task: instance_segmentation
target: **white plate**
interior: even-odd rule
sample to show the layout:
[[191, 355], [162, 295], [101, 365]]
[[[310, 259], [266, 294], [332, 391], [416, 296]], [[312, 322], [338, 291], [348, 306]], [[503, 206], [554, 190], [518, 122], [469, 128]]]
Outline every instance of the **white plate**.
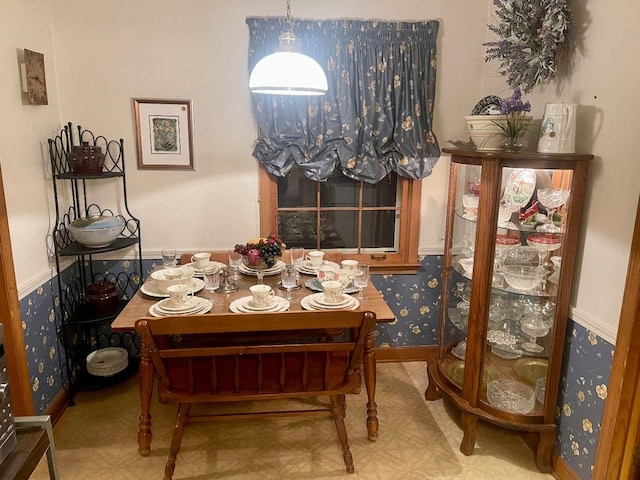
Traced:
[[125, 349], [117, 347], [108, 347], [92, 352], [87, 357], [86, 362], [87, 372], [93, 375], [105, 377], [114, 375], [128, 367], [128, 353]]
[[156, 309], [164, 312], [173, 313], [187, 313], [191, 311], [196, 310], [201, 306], [198, 301], [197, 297], [193, 297], [184, 305], [177, 306], [173, 305], [173, 303], [170, 298], [163, 299], [162, 301], [156, 303], [155, 306]]
[[279, 296], [273, 297], [277, 300], [270, 308], [258, 311], [249, 309], [246, 307], [246, 303], [253, 297], [249, 296], [248, 297], [244, 297], [234, 300], [230, 305], [230, 310], [235, 313], [261, 313], [278, 312], [287, 310], [290, 306], [290, 302], [284, 298]]
[[[140, 289], [143, 294], [153, 297], [162, 298], [168, 298], [170, 295], [167, 293], [160, 292], [157, 287], [155, 280], [149, 279], [142, 285]], [[192, 278], [188, 286], [196, 293], [204, 288], [204, 281], [196, 278]]]
[[325, 307], [338, 308], [350, 304], [353, 299], [347, 295], [341, 295], [341, 299], [337, 302], [333, 302], [329, 301], [323, 293], [315, 293], [317, 294], [312, 294], [310, 299], [311, 303], [319, 305]]
[[[321, 284], [317, 278], [313, 278], [306, 280], [305, 285], [308, 289], [318, 292], [322, 292], [323, 290]], [[352, 281], [345, 287], [344, 293], [350, 294], [351, 293], [356, 293], [360, 291], [360, 289], [354, 286]]]
[[507, 181], [503, 197], [505, 207], [509, 208], [516, 207], [522, 208], [527, 205], [535, 190], [536, 182], [536, 174], [534, 170], [530, 169], [514, 169]]
[[241, 306], [248, 310], [255, 311], [269, 310], [277, 307], [278, 301], [276, 296], [272, 297], [267, 305], [258, 306], [254, 305], [253, 296], [245, 296], [240, 299]]
[[208, 300], [200, 297], [196, 297], [198, 302], [198, 307], [195, 311], [191, 311], [186, 313], [182, 312], [169, 312], [161, 310], [156, 307], [158, 305], [157, 303], [153, 305], [149, 308], [149, 314], [154, 317], [161, 317], [173, 315], [196, 314], [200, 314], [208, 312], [212, 308], [213, 304]]
[[[305, 260], [302, 264], [299, 269], [300, 273], [308, 275], [317, 275], [317, 270], [318, 272], [319, 267], [312, 267], [310, 260]], [[334, 262], [325, 260], [322, 265], [324, 266], [328, 266], [332, 267], [336, 269], [340, 269], [340, 265]]]
[[[264, 276], [270, 276], [275, 275], [280, 273], [282, 268], [285, 264], [284, 262], [279, 260], [273, 267], [263, 270]], [[249, 268], [243, 264], [239, 266], [239, 271], [244, 274], [253, 276], [257, 276], [257, 270]]]
[[[310, 297], [312, 297], [312, 294], [301, 299], [301, 305], [303, 309], [308, 310], [335, 310], [335, 308], [322, 307], [322, 306], [315, 304], [310, 301]], [[359, 308], [360, 302], [355, 298], [351, 297], [353, 302], [353, 303], [349, 304], [345, 307], [340, 307], [339, 309], [351, 310], [355, 310]]]
[[[197, 263], [193, 262], [185, 265], [184, 266], [192, 268], [196, 273], [196, 274], [201, 275], [203, 274], [203, 269], [196, 268], [196, 264]], [[227, 267], [227, 265], [223, 263], [214, 261], [210, 261], [207, 267], [204, 268], [212, 267], [216, 267], [220, 268]]]

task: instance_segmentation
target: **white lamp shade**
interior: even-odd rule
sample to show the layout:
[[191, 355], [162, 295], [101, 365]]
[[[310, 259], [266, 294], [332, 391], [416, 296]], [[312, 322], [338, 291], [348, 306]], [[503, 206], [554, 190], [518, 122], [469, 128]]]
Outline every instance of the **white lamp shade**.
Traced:
[[250, 76], [249, 86], [252, 93], [288, 95], [323, 95], [327, 90], [328, 86], [326, 76], [320, 65], [312, 58], [297, 52], [285, 51], [278, 51], [261, 59], [255, 66]]

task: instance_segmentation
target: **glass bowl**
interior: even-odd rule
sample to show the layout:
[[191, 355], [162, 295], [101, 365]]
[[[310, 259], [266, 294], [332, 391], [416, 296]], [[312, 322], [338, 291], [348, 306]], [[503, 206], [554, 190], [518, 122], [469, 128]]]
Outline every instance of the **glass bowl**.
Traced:
[[487, 397], [490, 404], [497, 408], [520, 414], [526, 414], [531, 412], [535, 405], [535, 393], [533, 389], [526, 384], [505, 378], [490, 381], [487, 386]]
[[496, 250], [511, 250], [521, 245], [520, 239], [516, 237], [511, 236], [504, 234], [496, 234]]
[[466, 273], [470, 274], [473, 270], [473, 264], [474, 260], [473, 256], [468, 258], [460, 258], [458, 261], [459, 263]]
[[552, 209], [558, 208], [566, 203], [570, 195], [570, 191], [564, 190], [556, 190], [549, 188], [539, 188], [537, 191], [537, 197], [540, 202], [546, 207]]
[[503, 267], [502, 274], [508, 285], [515, 290], [525, 292], [535, 289], [540, 285], [546, 274], [546, 270], [542, 268], [524, 265], [507, 265]]

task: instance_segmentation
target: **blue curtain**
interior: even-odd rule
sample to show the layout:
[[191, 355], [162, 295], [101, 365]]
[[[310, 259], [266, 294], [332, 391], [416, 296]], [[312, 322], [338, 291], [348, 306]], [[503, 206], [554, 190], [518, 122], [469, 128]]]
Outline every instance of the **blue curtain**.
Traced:
[[[376, 184], [392, 170], [401, 176], [417, 180], [429, 176], [440, 155], [440, 149], [432, 128], [436, 75], [436, 41], [439, 23], [435, 21], [413, 22], [394, 22], [347, 20], [295, 20], [293, 30], [299, 40], [302, 52], [317, 60], [327, 74], [329, 87], [325, 96], [304, 97], [252, 94], [254, 109], [259, 127], [258, 139], [253, 154], [270, 173], [281, 177], [286, 175], [295, 163], [301, 168], [307, 178], [317, 181], [325, 181], [337, 170], [355, 180]], [[250, 17], [246, 19], [250, 31], [249, 72], [260, 59], [276, 50], [279, 36], [286, 29], [285, 18]]]

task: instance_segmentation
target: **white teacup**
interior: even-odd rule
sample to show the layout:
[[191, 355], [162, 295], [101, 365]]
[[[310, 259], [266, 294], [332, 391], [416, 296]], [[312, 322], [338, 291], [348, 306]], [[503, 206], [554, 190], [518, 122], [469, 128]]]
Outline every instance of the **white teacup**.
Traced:
[[167, 288], [167, 290], [170, 295], [170, 303], [175, 307], [183, 307], [191, 304], [194, 294], [193, 289], [187, 285], [172, 285]]
[[260, 307], [269, 305], [272, 301], [275, 294], [271, 287], [269, 285], [261, 284], [255, 284], [257, 285], [252, 285], [249, 289], [252, 295], [252, 301], [254, 305]]
[[358, 264], [358, 261], [349, 259], [346, 259], [341, 261], [342, 269], [346, 270], [355, 274], [355, 271]]
[[339, 276], [336, 271], [335, 267], [328, 265], [323, 265], [318, 268], [317, 275], [318, 281], [321, 283], [327, 281], [338, 280]]
[[211, 255], [210, 253], [196, 253], [191, 257], [191, 261], [195, 263], [196, 268], [200, 269], [204, 269], [209, 263]]
[[342, 294], [343, 286], [341, 282], [333, 280], [328, 281], [321, 283], [323, 289], [325, 301], [329, 303], [339, 303], [342, 298]]
[[324, 252], [317, 250], [313, 250], [308, 253], [306, 258], [310, 262], [312, 267], [317, 268], [319, 268], [323, 263]]

